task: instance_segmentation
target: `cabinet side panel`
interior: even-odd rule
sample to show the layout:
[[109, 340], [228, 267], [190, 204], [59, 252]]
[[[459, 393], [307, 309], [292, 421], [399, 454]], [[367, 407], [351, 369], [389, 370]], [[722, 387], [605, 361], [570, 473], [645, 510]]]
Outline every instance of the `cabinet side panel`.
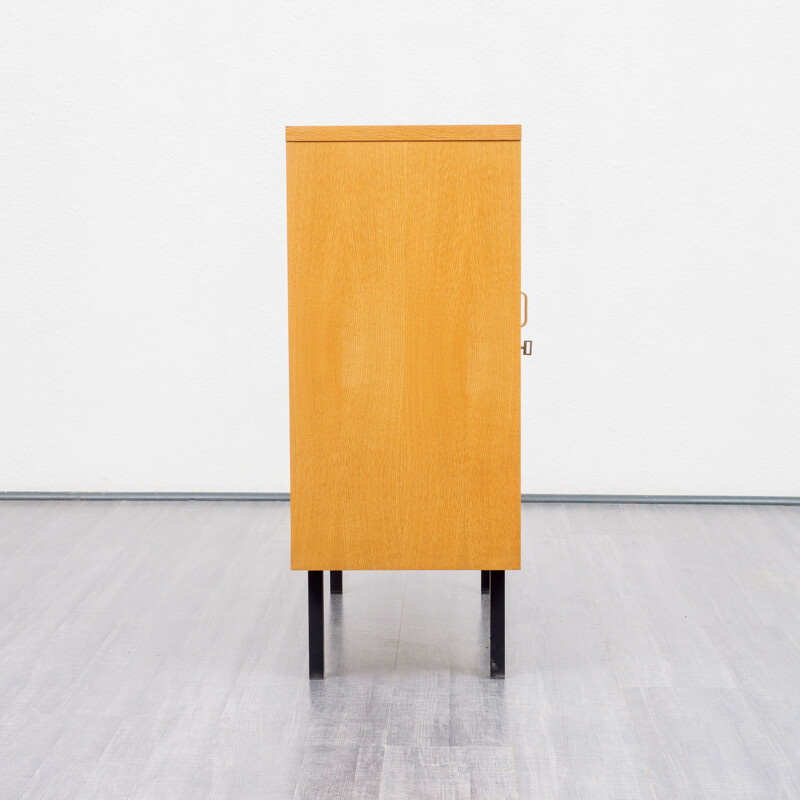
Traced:
[[519, 142], [434, 142], [306, 143], [287, 144], [289, 280], [292, 567], [296, 569], [511, 569], [519, 567], [520, 512], [519, 457]]
[[[405, 395], [407, 432], [404, 442], [406, 457], [404, 523], [414, 562], [424, 568], [519, 569], [520, 529], [520, 299], [519, 142], [408, 143], [406, 179], [405, 300], [411, 317], [404, 336], [403, 372], [416, 390]], [[424, 477], [413, 468], [412, 464], [424, 464]]]
[[356, 569], [400, 563], [401, 558], [396, 521], [400, 514], [395, 460], [403, 377], [396, 358], [402, 347], [403, 271], [401, 250], [404, 160], [403, 145], [396, 143], [288, 143], [287, 148], [288, 203], [292, 565], [296, 569]]

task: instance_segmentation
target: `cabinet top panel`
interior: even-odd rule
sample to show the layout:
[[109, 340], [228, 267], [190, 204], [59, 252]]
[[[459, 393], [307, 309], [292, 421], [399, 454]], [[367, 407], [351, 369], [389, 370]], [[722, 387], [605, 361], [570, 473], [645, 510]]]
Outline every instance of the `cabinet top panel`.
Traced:
[[286, 142], [311, 142], [404, 141], [517, 141], [521, 139], [521, 125], [457, 125], [453, 126], [431, 125], [402, 125], [398, 126], [286, 126]]

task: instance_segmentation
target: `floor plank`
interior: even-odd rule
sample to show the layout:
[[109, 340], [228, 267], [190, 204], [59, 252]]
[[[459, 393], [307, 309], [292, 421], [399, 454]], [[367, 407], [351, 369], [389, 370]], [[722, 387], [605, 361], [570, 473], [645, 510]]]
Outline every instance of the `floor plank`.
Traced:
[[320, 683], [307, 680], [306, 577], [289, 569], [289, 504], [277, 502], [4, 501], [0, 511], [0, 798], [471, 798], [705, 798], [800, 797], [800, 507], [525, 504], [523, 508], [523, 570], [507, 575], [507, 680], [491, 681], [488, 674], [488, 603], [477, 572], [347, 572], [341, 597], [325, 592], [327, 678]]

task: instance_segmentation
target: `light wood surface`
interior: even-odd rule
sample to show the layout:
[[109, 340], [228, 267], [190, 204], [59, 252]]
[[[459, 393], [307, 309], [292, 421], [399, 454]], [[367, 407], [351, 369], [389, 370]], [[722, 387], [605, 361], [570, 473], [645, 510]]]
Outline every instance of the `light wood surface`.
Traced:
[[464, 142], [287, 143], [288, 202], [292, 569], [519, 569], [520, 560], [520, 145], [517, 141]]
[[433, 125], [413, 126], [404, 126], [286, 126], [286, 140], [301, 142], [340, 141], [519, 141], [521, 137], [521, 125], [490, 125], [442, 126]]

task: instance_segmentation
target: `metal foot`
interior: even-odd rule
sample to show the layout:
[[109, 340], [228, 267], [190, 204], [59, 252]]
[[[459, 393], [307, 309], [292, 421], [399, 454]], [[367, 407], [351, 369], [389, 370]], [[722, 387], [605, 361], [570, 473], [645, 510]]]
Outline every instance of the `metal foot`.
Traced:
[[490, 678], [505, 678], [505, 572], [492, 570], [490, 577]]
[[330, 572], [330, 594], [342, 594], [342, 571], [340, 570], [336, 571], [332, 570]]
[[481, 570], [481, 594], [489, 594], [490, 590], [490, 570]]
[[309, 633], [309, 679], [324, 679], [324, 614], [323, 591], [323, 571], [308, 571], [308, 611]]

